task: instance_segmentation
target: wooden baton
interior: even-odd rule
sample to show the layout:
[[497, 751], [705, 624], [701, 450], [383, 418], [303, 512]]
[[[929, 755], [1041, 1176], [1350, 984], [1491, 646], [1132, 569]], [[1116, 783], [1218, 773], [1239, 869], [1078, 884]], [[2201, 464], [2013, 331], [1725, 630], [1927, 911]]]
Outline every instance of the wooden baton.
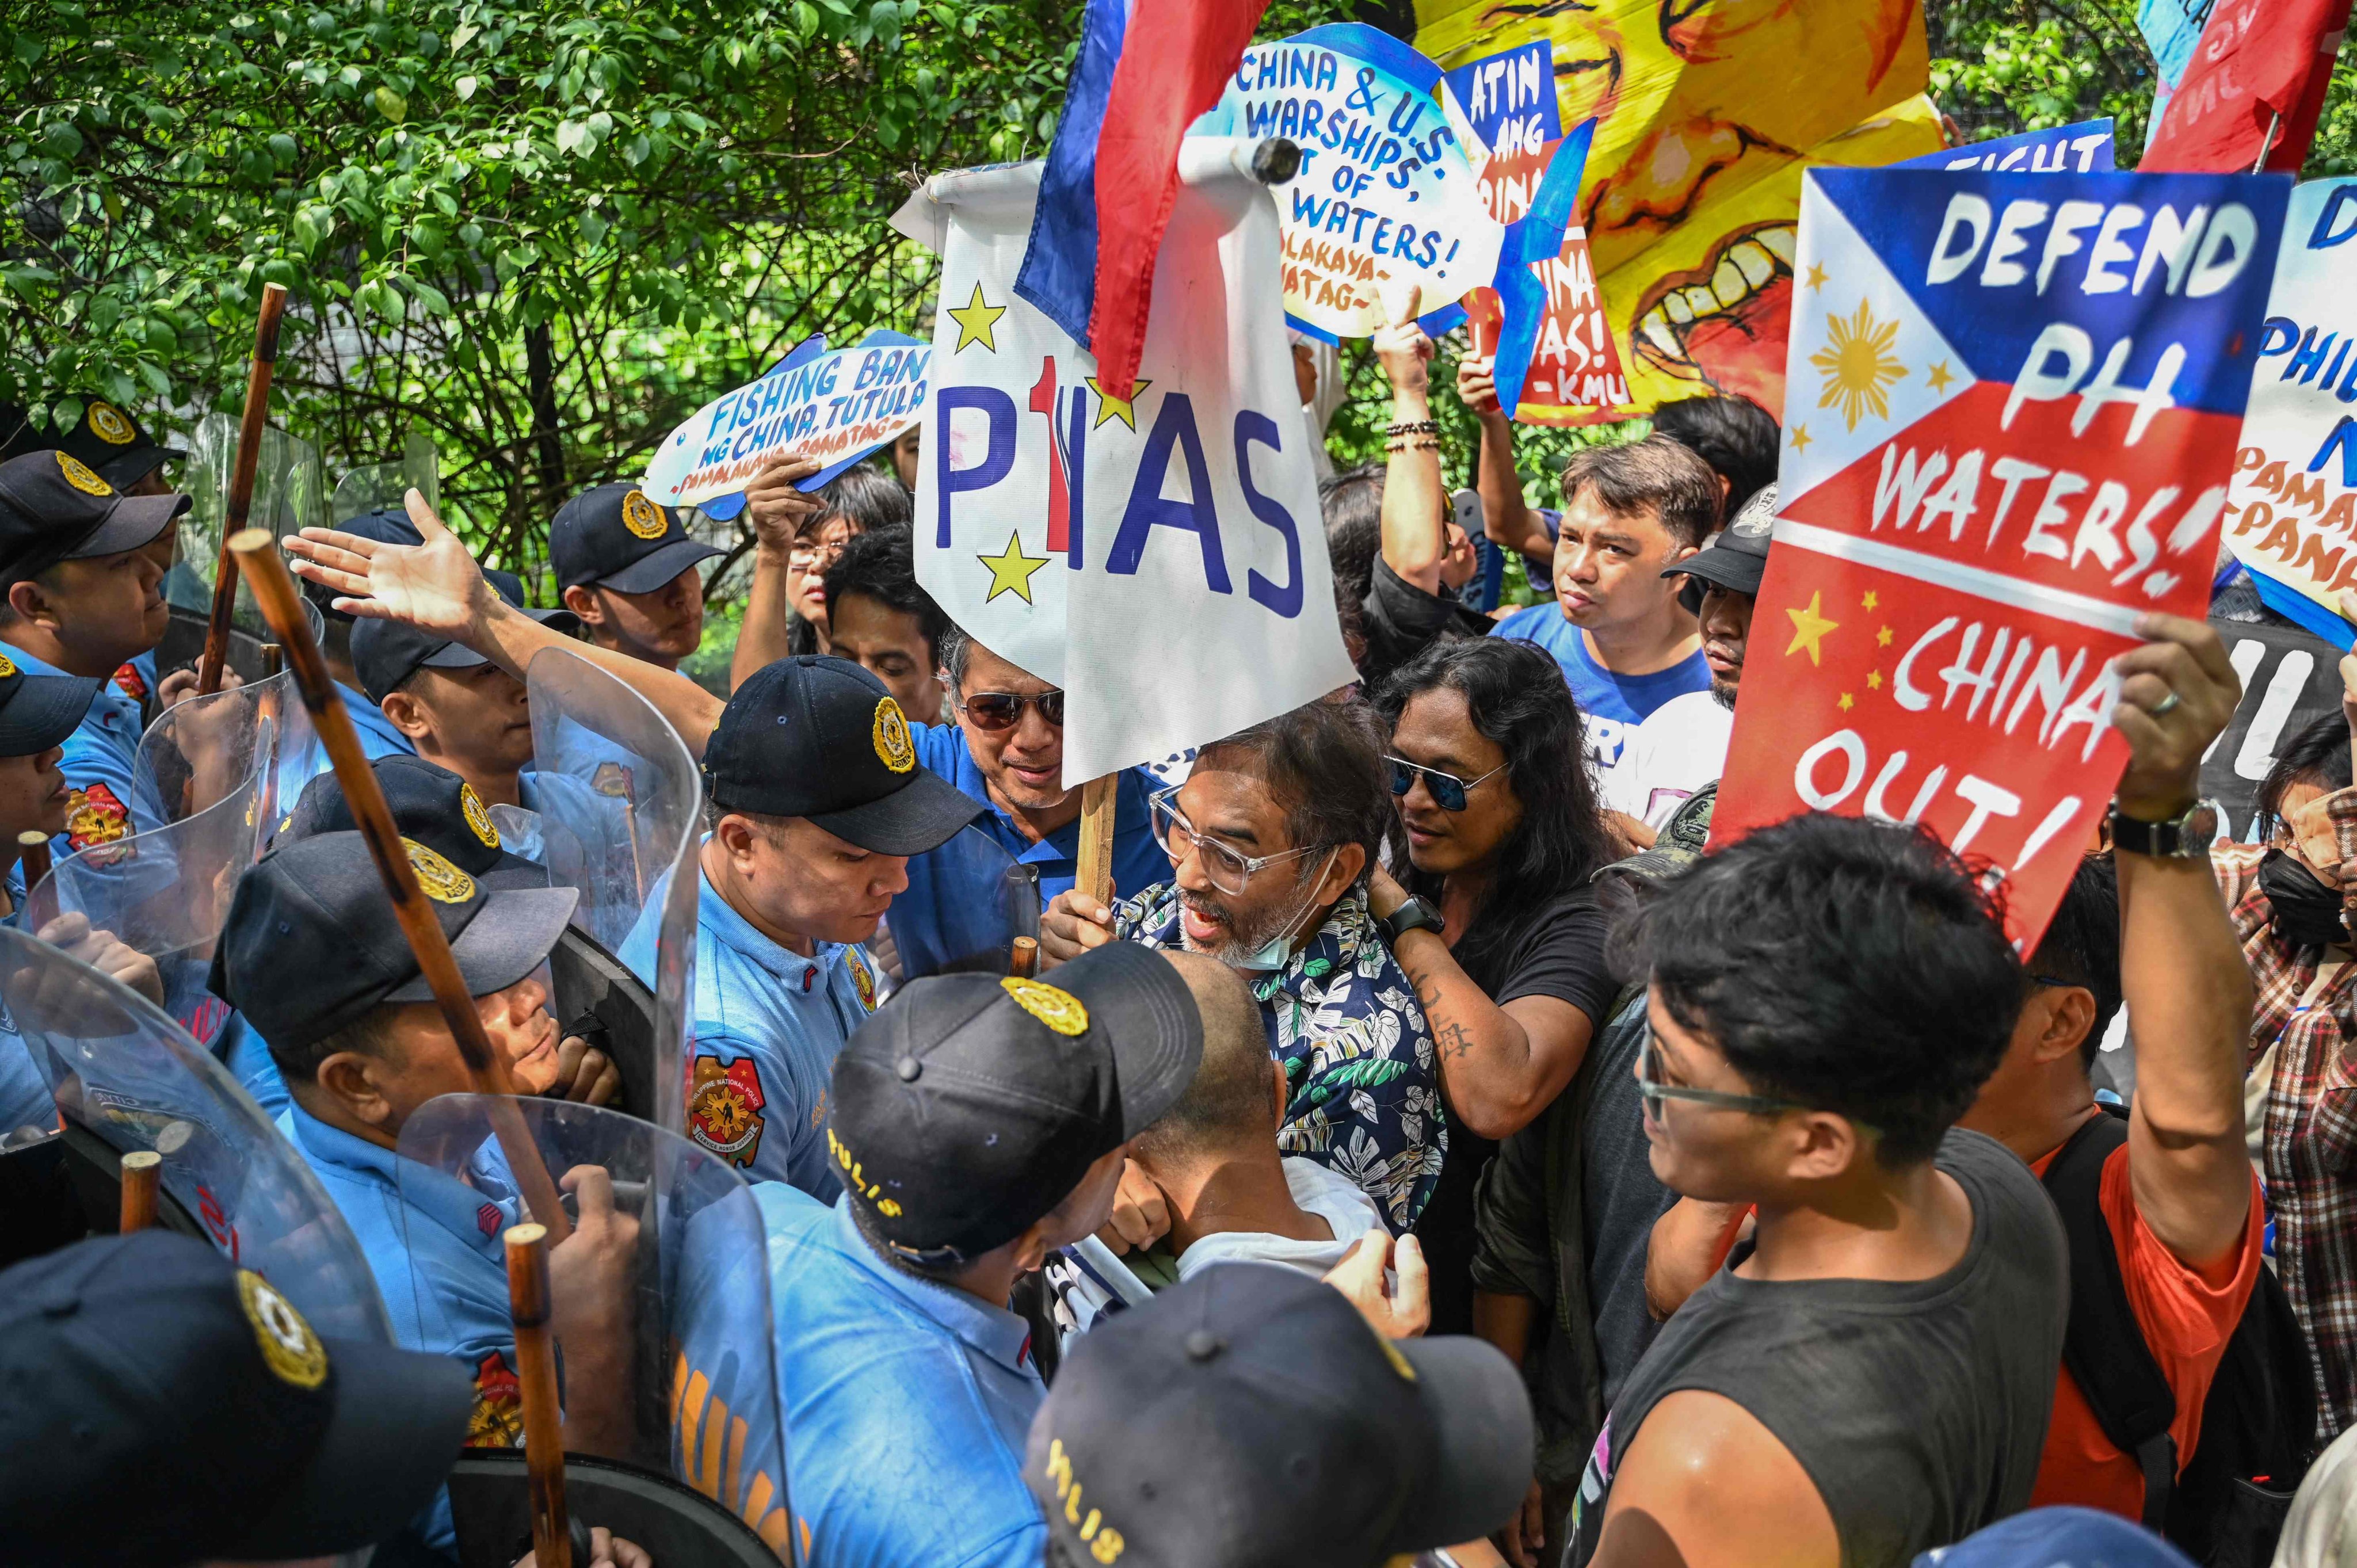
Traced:
[[491, 1125], [532, 1215], [560, 1242], [572, 1233], [558, 1191], [516, 1105], [506, 1063], [492, 1048], [441, 926], [419, 886], [379, 783], [301, 610], [300, 597], [269, 531], [250, 528], [227, 541], [295, 674], [296, 684], [327, 751], [353, 817], [371, 851], [405, 936], [465, 1061], [474, 1091], [488, 1096]]
[[552, 1334], [547, 1231], [542, 1225], [527, 1223], [510, 1228], [503, 1232], [522, 1419], [535, 1568], [572, 1568], [572, 1541], [565, 1495], [562, 1418]]
[[287, 290], [274, 282], [264, 285], [255, 333], [255, 340], [226, 512], [206, 636], [199, 666], [199, 694], [210, 694], [220, 689], [239, 578], [229, 541], [246, 528], [256, 480], [262, 436], [267, 420], [268, 402]]
[[1036, 938], [1019, 935], [1012, 939], [1009, 958], [1009, 974], [1020, 978], [1037, 977], [1039, 962], [1039, 944]]
[[1110, 904], [1113, 893], [1112, 852], [1118, 774], [1110, 774], [1089, 779], [1082, 787], [1082, 803], [1078, 837], [1076, 887], [1102, 903]]
[[161, 1155], [152, 1151], [138, 1151], [124, 1154], [120, 1161], [121, 1187], [118, 1233], [129, 1235], [152, 1227], [156, 1220]]
[[17, 835], [24, 884], [28, 897], [33, 889], [48, 875], [51, 868], [51, 854], [49, 836], [37, 830], [26, 830]]

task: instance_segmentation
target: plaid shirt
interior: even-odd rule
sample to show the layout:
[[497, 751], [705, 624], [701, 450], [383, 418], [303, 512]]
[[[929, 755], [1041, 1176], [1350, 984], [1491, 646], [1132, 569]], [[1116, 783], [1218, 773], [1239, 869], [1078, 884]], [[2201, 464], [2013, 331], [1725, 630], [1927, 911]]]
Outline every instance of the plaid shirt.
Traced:
[[[2277, 1274], [2315, 1352], [2319, 1415], [2318, 1440], [2323, 1443], [2357, 1421], [2357, 963], [2344, 966], [2310, 1004], [2301, 1005], [2317, 974], [2322, 949], [2293, 947], [2274, 930], [2272, 908], [2256, 877], [2265, 846], [2240, 845], [2213, 851], [2212, 859], [2256, 992], [2245, 1071], [2274, 1044], [2277, 1054], [2263, 1121], [2266, 1198], [2276, 1219]], [[2342, 789], [2322, 801], [2341, 861], [2357, 866], [2357, 789]], [[2357, 876], [2343, 885], [2357, 924]], [[2312, 862], [2322, 846], [2312, 839], [2308, 846]]]

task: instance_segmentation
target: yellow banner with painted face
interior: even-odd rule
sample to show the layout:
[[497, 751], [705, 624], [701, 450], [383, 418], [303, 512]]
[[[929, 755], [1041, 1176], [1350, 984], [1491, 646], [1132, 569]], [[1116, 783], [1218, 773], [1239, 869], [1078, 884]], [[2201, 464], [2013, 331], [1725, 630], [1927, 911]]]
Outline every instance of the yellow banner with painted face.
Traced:
[[1715, 392], [1743, 393], [1781, 416], [1802, 169], [1813, 163], [1874, 166], [1935, 151], [1943, 144], [1938, 114], [1927, 97], [1928, 59], [1921, 0], [1417, 0], [1418, 50], [1449, 69], [1539, 38], [1550, 39], [1563, 125], [1598, 118], [1579, 207], [1630, 392], [1631, 413], [1682, 397]]

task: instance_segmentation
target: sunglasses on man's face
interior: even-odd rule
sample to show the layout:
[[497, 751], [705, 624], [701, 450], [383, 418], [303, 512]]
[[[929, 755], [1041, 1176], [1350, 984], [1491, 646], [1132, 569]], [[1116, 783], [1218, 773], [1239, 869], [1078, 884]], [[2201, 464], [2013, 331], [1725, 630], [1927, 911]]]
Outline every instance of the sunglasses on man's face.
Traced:
[[1001, 693], [977, 693], [964, 697], [959, 704], [960, 713], [978, 729], [994, 734], [1009, 730], [1020, 723], [1026, 706], [1036, 706], [1042, 719], [1050, 726], [1060, 728], [1064, 722], [1065, 693], [1060, 690], [1053, 690], [1032, 695]]
[[1391, 768], [1390, 791], [1395, 798], [1405, 798], [1420, 776], [1425, 781], [1428, 791], [1440, 809], [1452, 813], [1462, 812], [1468, 807], [1468, 792], [1506, 770], [1503, 764], [1470, 781], [1394, 756], [1386, 756]]

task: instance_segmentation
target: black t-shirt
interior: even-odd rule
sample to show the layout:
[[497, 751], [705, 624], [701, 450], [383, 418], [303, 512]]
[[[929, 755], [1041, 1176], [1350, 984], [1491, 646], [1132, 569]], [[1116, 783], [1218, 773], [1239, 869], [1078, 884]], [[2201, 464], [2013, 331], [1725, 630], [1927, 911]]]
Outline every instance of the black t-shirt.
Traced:
[[[1460, 954], [1458, 961], [1484, 993], [1500, 1004], [1528, 996], [1552, 996], [1579, 1008], [1590, 1020], [1592, 1038], [1600, 1033], [1619, 988], [1604, 964], [1607, 920], [1592, 887], [1582, 886], [1557, 893], [1524, 919], [1511, 939], [1470, 963]], [[1415, 1230], [1431, 1267], [1432, 1333], [1471, 1333], [1471, 1262], [1475, 1239], [1474, 1197], [1480, 1176], [1498, 1146], [1452, 1121], [1443, 1169]]]
[[1361, 683], [1370, 689], [1379, 687], [1392, 673], [1431, 643], [1448, 635], [1487, 636], [1493, 622], [1485, 615], [1448, 597], [1430, 593], [1401, 578], [1379, 555], [1374, 562], [1370, 587], [1361, 607], [1367, 647], [1360, 667]]

